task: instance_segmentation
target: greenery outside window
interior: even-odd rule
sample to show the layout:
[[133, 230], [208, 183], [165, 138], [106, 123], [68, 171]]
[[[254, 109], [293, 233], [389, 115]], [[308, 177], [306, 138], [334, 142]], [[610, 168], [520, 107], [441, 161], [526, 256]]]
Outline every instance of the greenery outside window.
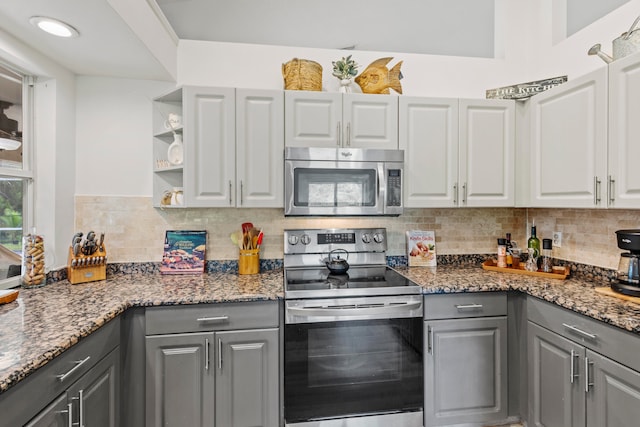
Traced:
[[31, 154], [31, 125], [33, 121], [30, 116], [32, 111], [32, 78], [16, 71], [11, 66], [0, 63], [0, 289], [17, 286], [19, 282], [21, 259], [21, 237], [31, 229], [31, 211], [33, 204], [33, 182]]

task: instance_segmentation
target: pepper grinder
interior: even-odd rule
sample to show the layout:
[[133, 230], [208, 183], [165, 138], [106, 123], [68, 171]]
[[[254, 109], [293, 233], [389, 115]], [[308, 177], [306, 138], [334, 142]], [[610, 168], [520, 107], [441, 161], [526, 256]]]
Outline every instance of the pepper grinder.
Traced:
[[552, 261], [552, 239], [545, 238], [543, 239], [542, 262], [541, 270], [544, 272], [552, 272], [553, 268]]

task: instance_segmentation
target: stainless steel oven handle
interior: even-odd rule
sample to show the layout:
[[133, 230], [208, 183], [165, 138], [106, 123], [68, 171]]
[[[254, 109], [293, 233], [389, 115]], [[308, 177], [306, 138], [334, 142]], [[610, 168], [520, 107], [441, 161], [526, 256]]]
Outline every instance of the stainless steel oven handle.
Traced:
[[368, 307], [364, 306], [360, 307], [347, 308], [348, 306], [343, 306], [346, 308], [334, 307], [311, 307], [307, 308], [287, 307], [287, 313], [303, 317], [320, 317], [325, 316], [329, 317], [342, 316], [354, 316], [376, 314], [386, 314], [390, 315], [398, 313], [404, 313], [421, 307], [422, 303], [421, 301], [405, 303], [399, 305], [391, 305]]

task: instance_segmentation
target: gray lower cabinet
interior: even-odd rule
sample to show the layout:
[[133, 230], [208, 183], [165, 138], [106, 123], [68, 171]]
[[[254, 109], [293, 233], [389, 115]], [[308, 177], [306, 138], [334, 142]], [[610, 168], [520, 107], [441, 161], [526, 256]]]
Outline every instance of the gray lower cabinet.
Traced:
[[528, 328], [528, 337], [529, 399], [529, 424], [538, 427], [585, 427], [585, 409], [586, 401], [582, 375], [584, 370], [579, 361], [584, 360], [585, 348], [557, 334], [551, 332], [529, 321]]
[[30, 427], [65, 427], [69, 426], [104, 427], [119, 427], [119, 381], [120, 371], [119, 367], [120, 359], [119, 349], [116, 348], [93, 367], [72, 385], [52, 403], [25, 426]]
[[635, 335], [540, 301], [530, 300], [528, 304], [529, 319], [528, 323], [529, 407], [528, 422], [533, 427], [626, 427], [638, 425], [640, 418], [640, 355], [640, 341]]
[[[146, 427], [279, 427], [280, 405], [278, 303], [274, 301], [267, 303], [245, 303], [215, 304], [204, 306], [152, 308], [147, 311], [146, 363]], [[187, 332], [191, 329], [209, 329], [209, 331]], [[234, 329], [238, 324], [248, 329]], [[164, 330], [172, 333], [157, 334]]]
[[[507, 337], [506, 294], [461, 294], [429, 296], [425, 297], [425, 403], [425, 427], [458, 425], [475, 426], [485, 425], [487, 421], [500, 421], [508, 416]], [[445, 319], [431, 321], [432, 317]]]

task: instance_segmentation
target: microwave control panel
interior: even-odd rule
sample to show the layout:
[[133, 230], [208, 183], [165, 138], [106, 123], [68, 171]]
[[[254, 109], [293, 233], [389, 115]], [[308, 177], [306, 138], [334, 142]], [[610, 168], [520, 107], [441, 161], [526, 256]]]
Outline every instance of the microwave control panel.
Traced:
[[388, 173], [387, 180], [387, 206], [402, 206], [402, 189], [401, 176], [402, 174], [400, 169], [388, 169], [387, 172]]

